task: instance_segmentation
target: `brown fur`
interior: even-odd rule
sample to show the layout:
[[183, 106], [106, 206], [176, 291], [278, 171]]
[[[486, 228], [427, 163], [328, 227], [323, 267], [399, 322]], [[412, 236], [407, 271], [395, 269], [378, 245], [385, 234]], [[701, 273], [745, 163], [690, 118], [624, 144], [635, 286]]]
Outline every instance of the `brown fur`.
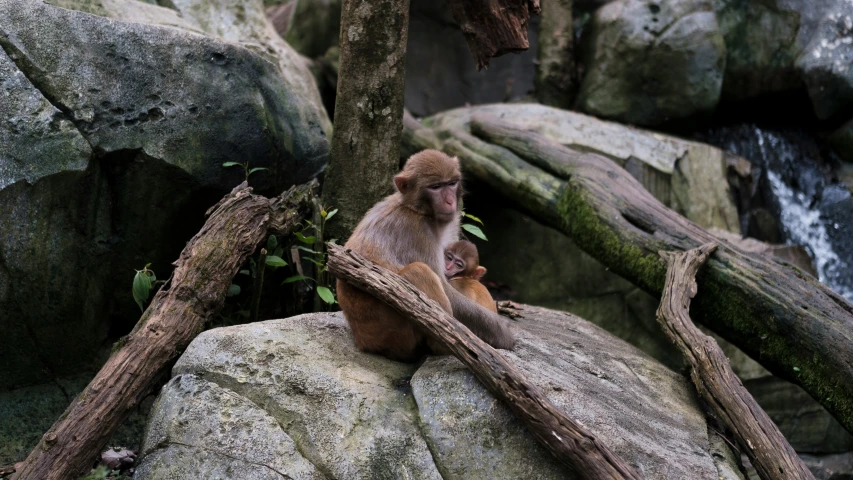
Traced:
[[[345, 246], [363, 255], [383, 267], [401, 274], [484, 340], [497, 348], [512, 348], [515, 339], [506, 320], [476, 304], [449, 286], [444, 276], [444, 248], [459, 237], [459, 199], [462, 194], [461, 184], [451, 186], [452, 181], [462, 181], [458, 160], [435, 150], [425, 150], [410, 157], [402, 171], [394, 179], [398, 191], [376, 204], [360, 222]], [[337, 288], [340, 305], [352, 329], [356, 344], [362, 350], [377, 353], [396, 360], [414, 361], [435, 345], [418, 329], [395, 311], [374, 297], [339, 280]], [[454, 212], [445, 214], [439, 212], [437, 208], [444, 208], [437, 199], [450, 200], [455, 196]], [[437, 192], [428, 188], [437, 184], [446, 184]]]
[[478, 280], [486, 273], [486, 269], [479, 264], [479, 255], [476, 245], [468, 241], [462, 240], [450, 244], [446, 249], [447, 252], [463, 262], [464, 266], [462, 271], [458, 272], [453, 278], [448, 279], [451, 286], [467, 297], [493, 312], [497, 313], [496, 303], [485, 286]]
[[469, 298], [490, 311], [497, 313], [497, 308], [496, 303], [486, 287], [478, 280], [467, 277], [455, 277], [449, 282], [452, 287], [468, 298]]

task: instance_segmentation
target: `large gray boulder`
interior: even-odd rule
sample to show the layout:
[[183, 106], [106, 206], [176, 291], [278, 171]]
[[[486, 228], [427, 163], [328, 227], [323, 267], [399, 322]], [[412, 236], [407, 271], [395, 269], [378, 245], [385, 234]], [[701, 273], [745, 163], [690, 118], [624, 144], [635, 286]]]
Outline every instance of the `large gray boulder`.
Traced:
[[299, 57], [280, 39], [271, 38], [262, 11], [261, 0], [243, 2], [245, 17], [219, 15], [232, 26], [215, 28], [213, 2], [177, 2], [192, 15], [133, 0], [52, 0], [60, 6], [29, 0], [0, 0], [0, 231], [0, 337], [9, 342], [0, 358], [0, 389], [33, 383], [98, 366], [106, 339], [126, 333], [140, 314], [129, 291], [134, 272], [149, 262], [162, 278], [185, 243], [202, 224], [204, 210], [244, 178], [241, 170], [222, 168], [224, 161], [250, 162], [251, 166], [271, 169], [252, 176], [252, 186], [270, 192], [311, 178], [325, 167], [330, 126], [310, 75]]
[[[207, 479], [230, 468], [248, 472], [243, 478], [459, 478], [574, 478], [537, 443], [504, 405], [493, 398], [455, 358], [431, 357], [420, 368], [356, 351], [348, 326], [340, 313], [308, 315], [204, 332], [190, 346], [173, 369], [174, 377], [164, 388], [152, 410], [136, 478]], [[569, 314], [526, 306], [518, 323], [520, 339], [515, 351], [503, 353], [556, 403], [650, 479], [688, 478], [697, 479], [741, 478], [728, 451], [710, 439], [704, 415], [687, 380], [595, 326]]]
[[827, 8], [838, 0], [772, 0], [756, 2], [748, 2], [728, 0], [713, 0], [719, 25], [725, 40], [727, 56], [723, 88], [723, 96], [729, 99], [739, 99], [802, 88], [802, 74], [796, 66], [798, 58], [814, 36], [822, 16]]
[[582, 47], [584, 73], [576, 104], [584, 112], [633, 124], [651, 126], [711, 112], [719, 101], [725, 67], [726, 49], [711, 0], [676, 0], [661, 2], [654, 0], [616, 0], [598, 9], [590, 21]]

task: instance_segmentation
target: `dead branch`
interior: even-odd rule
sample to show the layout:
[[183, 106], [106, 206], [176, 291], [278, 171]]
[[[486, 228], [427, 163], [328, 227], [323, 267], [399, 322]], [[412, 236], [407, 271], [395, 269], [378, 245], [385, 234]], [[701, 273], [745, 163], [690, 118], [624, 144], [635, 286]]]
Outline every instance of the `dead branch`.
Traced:
[[528, 49], [528, 22], [531, 10], [537, 15], [540, 11], [539, 0], [497, 0], [489, 2], [472, 0], [449, 0], [448, 4], [455, 20], [459, 25], [477, 65], [478, 70], [488, 67], [490, 59], [508, 53], [517, 53]]
[[767, 414], [755, 401], [732, 370], [727, 358], [714, 339], [700, 331], [693, 323], [689, 316], [690, 304], [698, 289], [695, 277], [698, 270], [716, 248], [716, 244], [710, 243], [684, 252], [659, 252], [667, 268], [666, 280], [657, 316], [658, 320], [669, 339], [678, 347], [691, 368], [691, 377], [700, 395], [733, 433], [761, 477], [766, 480], [789, 480], [814, 478]]

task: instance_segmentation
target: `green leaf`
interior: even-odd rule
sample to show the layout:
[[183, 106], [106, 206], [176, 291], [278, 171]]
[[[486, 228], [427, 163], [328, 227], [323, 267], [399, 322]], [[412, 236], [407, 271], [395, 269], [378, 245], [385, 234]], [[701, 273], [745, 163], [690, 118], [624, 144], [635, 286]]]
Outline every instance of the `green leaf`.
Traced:
[[308, 280], [315, 281], [310, 277], [309, 277], [301, 275], [296, 275], [288, 278], [283, 281], [282, 284], [291, 283], [302, 280]]
[[287, 265], [287, 263], [281, 258], [277, 256], [267, 256], [266, 259], [266, 265], [273, 267], [282, 267]]
[[247, 269], [242, 269], [244, 270], [240, 270], [239, 273], [245, 275], [249, 275], [252, 273]]
[[485, 235], [480, 228], [472, 224], [462, 224], [461, 226], [464, 230], [477, 237], [481, 239], [486, 241], [488, 240]]
[[139, 306], [141, 311], [144, 312], [143, 304], [148, 298], [150, 293], [151, 285], [150, 279], [147, 274], [142, 271], [137, 271], [137, 272], [133, 280], [132, 289], [132, 294], [135, 301]]
[[316, 238], [315, 236], [307, 236], [309, 237], [304, 236], [301, 232], [295, 232], [296, 237], [302, 242], [308, 244], [312, 244], [315, 242]]
[[157, 280], [154, 272], [150, 270], [144, 270], [144, 271], [147, 275], [149, 277], [149, 281], [153, 284]]
[[268, 170], [270, 169], [263, 167], [256, 167], [249, 170], [249, 174], [251, 174], [257, 171], [261, 171]]
[[328, 239], [328, 243], [335, 244], [337, 244], [337, 240], [339, 239], [334, 238], [329, 240]]
[[241, 290], [240, 286], [235, 284], [231, 284], [228, 291], [226, 295], [228, 297], [232, 297], [240, 294]]
[[242, 166], [242, 164], [237, 162], [233, 162], [226, 162], [222, 164], [223, 167]]
[[273, 255], [281, 258], [284, 252], [284, 245], [279, 245], [275, 250], [275, 251], [273, 254]]
[[330, 211], [329, 211], [325, 217], [326, 222], [327, 221], [333, 217], [338, 211], [338, 209], [334, 209]]
[[321, 253], [307, 247], [303, 246], [299, 245], [301, 246], [296, 246], [297, 249], [300, 250], [310, 253], [315, 254], [319, 254]]
[[276, 248], [278, 245], [278, 240], [276, 236], [275, 235], [271, 235], [268, 239], [266, 246], [266, 250], [269, 252], [273, 252]]
[[309, 261], [322, 268], [324, 262], [321, 260], [317, 260], [309, 257], [305, 257], [305, 259]]
[[795, 366], [794, 368], [793, 366], [793, 370], [796, 372], [799, 372], [800, 370], [800, 368]]
[[333, 304], [337, 302], [334, 295], [329, 288], [321, 286], [317, 286], [317, 293], [323, 301], [329, 304]]
[[477, 217], [467, 213], [465, 213], [464, 216], [482, 225], [484, 225], [482, 221], [482, 220]]

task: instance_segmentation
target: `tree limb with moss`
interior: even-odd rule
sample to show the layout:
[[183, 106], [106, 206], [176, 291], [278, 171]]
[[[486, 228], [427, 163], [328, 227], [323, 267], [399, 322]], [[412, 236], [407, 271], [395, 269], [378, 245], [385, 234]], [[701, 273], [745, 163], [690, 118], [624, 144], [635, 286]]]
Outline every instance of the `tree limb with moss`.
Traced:
[[473, 115], [469, 128], [432, 129], [408, 118], [404, 135], [407, 150], [436, 147], [459, 157], [466, 174], [488, 184], [534, 218], [569, 235], [579, 247], [618, 274], [657, 297], [663, 292], [666, 270], [659, 260], [659, 251], [686, 251], [710, 242], [721, 242], [718, 250], [700, 276], [703, 287], [693, 302], [691, 316], [746, 352], [774, 374], [799, 385], [828, 410], [849, 431], [853, 432], [853, 304], [796, 267], [744, 251], [731, 243], [723, 241], [661, 204], [630, 174], [611, 160], [599, 155], [581, 153], [493, 117]]

